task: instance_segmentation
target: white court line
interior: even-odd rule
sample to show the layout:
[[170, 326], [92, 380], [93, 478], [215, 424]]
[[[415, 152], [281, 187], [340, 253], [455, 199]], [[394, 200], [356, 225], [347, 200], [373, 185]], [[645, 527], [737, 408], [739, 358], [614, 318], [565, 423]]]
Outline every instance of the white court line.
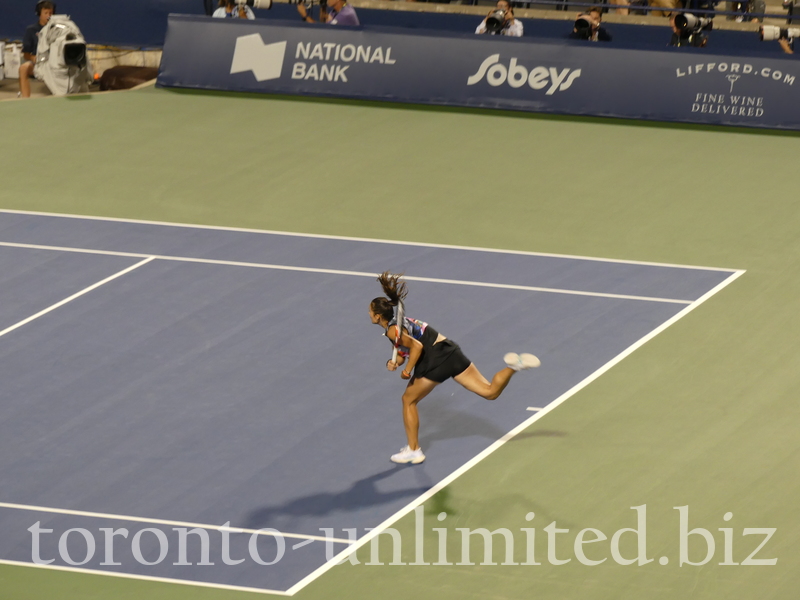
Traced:
[[55, 213], [6, 209], [0, 209], [0, 213], [64, 218], [69, 219], [79, 219], [172, 227], [259, 234], [361, 242], [370, 243], [447, 249], [529, 256], [572, 259], [611, 263], [660, 267], [729, 272], [737, 272], [737, 269], [711, 267], [603, 258], [575, 255], [570, 255], [501, 249], [404, 241], [304, 233], [205, 225], [106, 217], [80, 215], [65, 213]]
[[544, 410], [544, 408], [542, 407], [529, 407], [525, 410], [535, 412]]
[[[0, 242], [0, 246], [54, 251], [132, 257], [138, 257], [147, 256], [153, 259], [230, 266], [258, 268], [274, 270], [316, 273], [375, 278], [377, 273], [319, 268], [270, 264], [164, 255], [146, 254], [78, 248], [53, 246], [6, 242]], [[604, 298], [690, 305], [692, 301], [688, 300], [582, 291], [543, 287], [470, 281], [462, 280], [419, 277], [404, 275], [404, 280], [432, 283], [539, 292]]]
[[126, 573], [53, 565], [47, 565], [0, 559], [0, 565], [4, 565], [35, 568], [42, 568], [52, 570], [113, 577], [164, 583], [168, 583], [226, 590], [286, 596], [292, 595], [286, 591], [246, 587], [223, 584], [214, 584], [198, 581], [139, 575]]
[[137, 263], [82, 290], [19, 322], [1, 331], [0, 336], [1, 337], [46, 314], [93, 290], [154, 260], [154, 257], [151, 256]]
[[597, 370], [509, 432], [427, 491], [385, 520], [351, 545], [290, 588], [288, 592], [293, 595], [373, 539], [401, 518], [429, 499], [446, 486], [487, 457], [528, 427], [552, 411], [578, 392], [597, 379], [636, 350], [692, 311], [743, 274], [745, 270], [739, 270], [668, 320], [633, 344]]
[[178, 521], [113, 514], [64, 509], [21, 504], [0, 502], [0, 508], [2, 508], [78, 516], [164, 525], [223, 531], [235, 533], [243, 533], [263, 535], [271, 537], [281, 537], [308, 540], [308, 542], [318, 541], [348, 544], [355, 542], [351, 540], [329, 537], [255, 529], [240, 528], [233, 526], [224, 526]]

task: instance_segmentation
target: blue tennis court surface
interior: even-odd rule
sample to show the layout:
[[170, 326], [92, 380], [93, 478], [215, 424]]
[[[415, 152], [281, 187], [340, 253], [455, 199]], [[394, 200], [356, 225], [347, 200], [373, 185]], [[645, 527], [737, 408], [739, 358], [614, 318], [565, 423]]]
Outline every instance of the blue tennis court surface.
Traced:
[[[381, 524], [531, 416], [528, 407], [546, 407], [641, 340], [736, 277], [736, 271], [361, 240], [18, 213], [0, 211], [0, 481], [0, 561], [32, 563], [32, 525], [55, 532], [40, 534], [39, 558], [57, 566], [281, 592], [289, 590], [368, 530]], [[542, 368], [517, 375], [499, 400], [489, 403], [448, 381], [421, 403], [421, 444], [429, 459], [415, 467], [393, 466], [388, 456], [405, 444], [399, 399], [405, 383], [384, 369], [391, 347], [367, 316], [368, 301], [381, 294], [374, 275], [388, 268], [409, 277], [408, 315], [425, 321], [456, 341], [487, 378], [503, 367], [502, 357], [507, 351], [532, 352], [542, 359]], [[180, 556], [177, 529], [205, 525], [211, 554], [204, 562], [198, 535], [189, 536], [187, 556]], [[78, 531], [68, 535], [71, 563], [59, 551], [59, 536], [72, 527], [92, 531], [97, 547], [87, 562], [89, 542]], [[285, 556], [272, 566], [246, 559], [254, 542], [265, 563], [273, 560], [283, 539]], [[127, 529], [130, 537], [114, 537], [113, 556], [102, 528]], [[249, 533], [262, 527], [281, 531], [286, 538]], [[226, 523], [249, 531], [234, 534], [216, 529]]]

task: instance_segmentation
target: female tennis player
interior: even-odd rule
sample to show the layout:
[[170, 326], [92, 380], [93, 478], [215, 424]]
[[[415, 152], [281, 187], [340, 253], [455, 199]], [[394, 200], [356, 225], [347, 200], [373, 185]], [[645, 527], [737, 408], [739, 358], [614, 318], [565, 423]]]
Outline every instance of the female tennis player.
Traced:
[[468, 390], [488, 400], [495, 400], [507, 386], [512, 376], [518, 371], [540, 366], [539, 358], [531, 354], [507, 353], [504, 358], [507, 367], [496, 373], [490, 383], [462, 352], [459, 346], [422, 321], [404, 317], [398, 334], [395, 307], [401, 306], [408, 292], [405, 282], [400, 281], [401, 276], [386, 271], [377, 278], [386, 296], [373, 299], [370, 305], [369, 312], [372, 323], [383, 327], [386, 335], [398, 350], [397, 357], [387, 361], [387, 370], [394, 371], [405, 364], [400, 377], [409, 381], [403, 396], [403, 418], [408, 444], [397, 454], [391, 456], [392, 462], [418, 464], [426, 460], [418, 441], [419, 421], [417, 403], [430, 393], [436, 386], [452, 377], [458, 383]]

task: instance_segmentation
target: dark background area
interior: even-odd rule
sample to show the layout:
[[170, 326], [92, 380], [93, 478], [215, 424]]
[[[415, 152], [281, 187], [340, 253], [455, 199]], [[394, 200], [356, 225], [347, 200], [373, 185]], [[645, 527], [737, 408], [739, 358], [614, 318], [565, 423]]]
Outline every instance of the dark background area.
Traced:
[[[167, 26], [167, 15], [173, 13], [205, 15], [203, 0], [63, 0], [56, 3], [58, 13], [70, 15], [82, 31], [88, 42], [93, 44], [140, 47], [159, 47], [163, 45]], [[410, 12], [357, 8], [358, 14], [363, 26], [401, 27], [471, 34], [480, 21], [480, 17], [475, 15]], [[777, 43], [762, 43], [756, 33], [725, 30], [712, 32], [707, 49], [677, 48], [673, 50], [682, 52], [738, 55], [781, 54]], [[607, 28], [613, 35], [612, 47], [639, 49], [662, 50], [666, 48], [671, 35], [665, 17], [663, 26], [648, 26], [628, 24], [608, 24]], [[0, 0], [0, 39], [21, 40], [26, 27], [36, 21], [34, 0]], [[524, 19], [525, 37], [568, 44], [585, 43], [565, 39], [571, 28], [571, 21]], [[294, 5], [278, 2], [271, 11], [255, 10], [257, 18], [297, 21], [298, 16]]]

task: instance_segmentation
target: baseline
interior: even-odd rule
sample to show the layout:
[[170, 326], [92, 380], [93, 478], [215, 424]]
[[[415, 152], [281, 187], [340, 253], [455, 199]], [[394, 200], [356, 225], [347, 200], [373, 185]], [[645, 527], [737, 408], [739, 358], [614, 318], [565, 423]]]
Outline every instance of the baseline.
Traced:
[[9, 209], [0, 209], [0, 213], [73, 219], [90, 220], [105, 222], [125, 223], [218, 231], [225, 231], [243, 233], [252, 233], [316, 239], [339, 240], [422, 247], [462, 250], [528, 256], [575, 259], [622, 264], [662, 267], [737, 272], [738, 269], [629, 260], [587, 256], [502, 249], [406, 241], [306, 233], [223, 226], [217, 226], [136, 219], [94, 216], [65, 213], [53, 213], [38, 211], [28, 211]]
[[[305, 267], [223, 260], [164, 255], [153, 255], [125, 252], [106, 251], [82, 248], [50, 246], [31, 244], [0, 242], [0, 246], [17, 248], [118, 256], [134, 258], [148, 256], [150, 260], [156, 259], [228, 266], [249, 267], [267, 269], [375, 278], [377, 273], [319, 268]], [[596, 292], [507, 284], [403, 275], [405, 280], [412, 281], [504, 289], [607, 298], [691, 305], [689, 300]]]
[[129, 253], [139, 255], [218, 260], [299, 268], [367, 273], [380, 272], [387, 269], [430, 280], [472, 281], [478, 279], [486, 283], [520, 285], [530, 288], [577, 292], [605, 293], [623, 296], [694, 301], [734, 271], [729, 269], [591, 257], [426, 243], [207, 226], [15, 211], [0, 211], [0, 239], [6, 242], [68, 248], [78, 248]]

